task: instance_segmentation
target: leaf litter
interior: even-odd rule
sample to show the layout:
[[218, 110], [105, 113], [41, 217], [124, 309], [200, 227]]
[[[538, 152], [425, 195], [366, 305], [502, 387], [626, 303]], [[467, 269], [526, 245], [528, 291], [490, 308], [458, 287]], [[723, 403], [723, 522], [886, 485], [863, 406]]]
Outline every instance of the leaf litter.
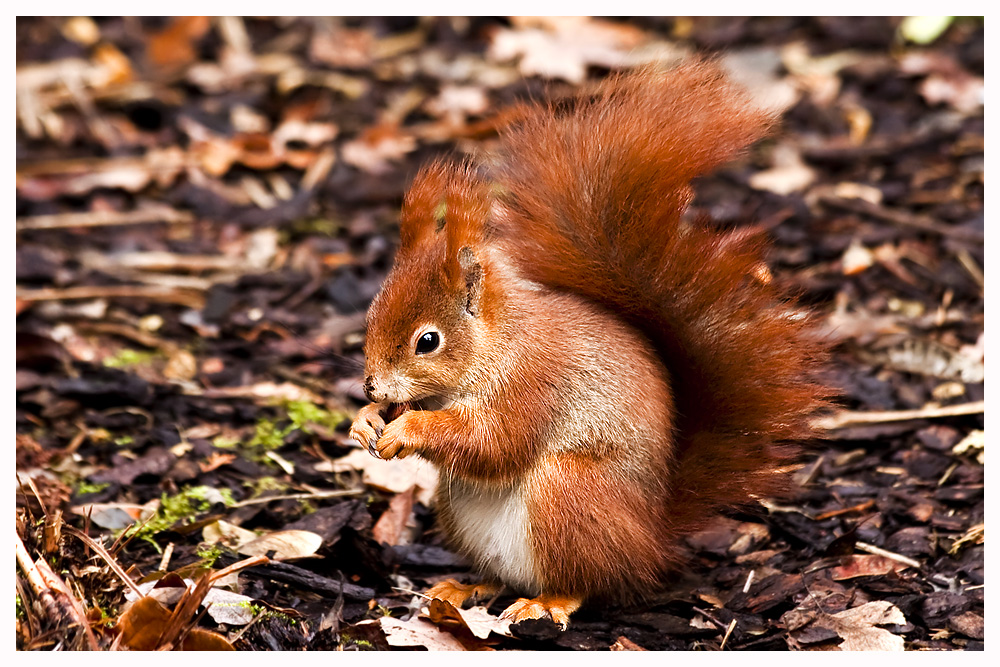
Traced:
[[[18, 649], [65, 648], [410, 649], [979, 649], [984, 648], [983, 21], [961, 17], [934, 24], [880, 17], [638, 19], [350, 18], [21, 18], [17, 22], [17, 417]], [[692, 213], [726, 230], [755, 224], [775, 241], [767, 263], [774, 278], [796, 290], [837, 342], [830, 375], [842, 391], [841, 411], [823, 418], [830, 437], [806, 451], [795, 497], [732, 513], [689, 541], [693, 560], [640, 608], [584, 606], [564, 633], [543, 620], [503, 629], [496, 617], [514, 598], [508, 591], [485, 608], [457, 609], [413, 596], [447, 577], [468, 581], [470, 566], [450, 550], [433, 524], [434, 469], [413, 459], [379, 462], [346, 438], [351, 413], [360, 406], [364, 311], [391, 263], [401, 198], [414, 170], [437, 155], [482, 150], [521, 100], [564, 100], [617, 68], [648, 61], [668, 63], [696, 51], [726, 53], [726, 67], [782, 116], [778, 132], [741, 159], [697, 183]], [[185, 600], [125, 599], [156, 580]], [[277, 560], [242, 568], [241, 544]]]

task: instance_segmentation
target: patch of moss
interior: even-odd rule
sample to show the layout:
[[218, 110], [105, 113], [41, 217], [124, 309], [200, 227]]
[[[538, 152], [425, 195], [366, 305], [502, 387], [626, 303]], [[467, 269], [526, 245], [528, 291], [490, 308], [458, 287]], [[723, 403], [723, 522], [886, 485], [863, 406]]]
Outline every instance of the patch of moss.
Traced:
[[197, 556], [203, 561], [202, 565], [207, 568], [213, 567], [217, 559], [225, 553], [226, 549], [219, 544], [206, 544], [197, 549], [196, 552]]
[[285, 483], [274, 477], [267, 476], [256, 478], [244, 482], [244, 486], [250, 491], [250, 498], [256, 498], [266, 492], [272, 492], [283, 493], [289, 489], [289, 484]]
[[209, 495], [217, 493], [226, 506], [232, 506], [235, 502], [230, 491], [226, 489], [215, 489], [205, 486], [197, 486], [185, 489], [174, 496], [163, 495], [156, 516], [144, 523], [138, 523], [124, 530], [126, 536], [133, 536], [148, 542], [161, 552], [160, 545], [153, 539], [159, 533], [191, 518], [198, 513], [206, 511], [211, 507], [212, 503], [209, 499]]
[[278, 406], [285, 419], [277, 420], [262, 418], [257, 422], [254, 435], [247, 444], [247, 457], [260, 462], [268, 462], [265, 453], [279, 449], [284, 445], [285, 438], [299, 429], [308, 434], [315, 434], [314, 425], [332, 431], [349, 416], [344, 413], [328, 410], [307, 401], [285, 401]]
[[[300, 219], [293, 224], [290, 235], [319, 235], [333, 237], [340, 231], [342, 224], [335, 220], [328, 218], [317, 217]], [[287, 237], [284, 241], [288, 241]]]
[[212, 443], [214, 447], [224, 449], [232, 449], [238, 447], [240, 443], [239, 439], [220, 435], [213, 439]]
[[74, 491], [76, 495], [83, 495], [95, 493], [102, 491], [110, 486], [110, 483], [92, 483], [84, 481], [80, 481], [76, 486]]
[[149, 363], [155, 360], [160, 356], [159, 353], [151, 351], [143, 351], [130, 348], [123, 348], [116, 354], [103, 360], [103, 364], [108, 367], [121, 369], [125, 369]]

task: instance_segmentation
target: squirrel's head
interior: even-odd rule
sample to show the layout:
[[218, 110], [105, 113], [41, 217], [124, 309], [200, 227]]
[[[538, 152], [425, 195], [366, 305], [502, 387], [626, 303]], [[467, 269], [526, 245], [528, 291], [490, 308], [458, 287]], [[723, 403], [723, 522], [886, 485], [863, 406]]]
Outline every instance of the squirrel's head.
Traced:
[[489, 208], [489, 192], [466, 170], [437, 163], [419, 173], [405, 200], [401, 222], [401, 245], [392, 270], [369, 309], [367, 318], [365, 390], [371, 401], [401, 403], [455, 399], [467, 383], [469, 371], [486, 350], [490, 317], [484, 278], [487, 273], [481, 252], [483, 227]]

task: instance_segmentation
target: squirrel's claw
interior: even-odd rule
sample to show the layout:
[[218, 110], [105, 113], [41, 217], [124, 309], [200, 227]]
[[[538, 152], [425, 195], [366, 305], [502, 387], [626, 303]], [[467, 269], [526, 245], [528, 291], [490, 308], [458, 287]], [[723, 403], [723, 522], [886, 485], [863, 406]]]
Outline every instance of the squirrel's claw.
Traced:
[[509, 620], [513, 623], [518, 623], [525, 620], [542, 618], [548, 616], [564, 630], [568, 627], [570, 615], [582, 605], [582, 598], [570, 596], [544, 594], [532, 599], [521, 598], [508, 607], [500, 616], [500, 620]]
[[435, 585], [425, 593], [428, 597], [448, 602], [457, 608], [461, 608], [467, 601], [480, 602], [498, 594], [503, 590], [503, 585], [485, 582], [477, 584], [462, 584], [453, 579], [448, 579]]

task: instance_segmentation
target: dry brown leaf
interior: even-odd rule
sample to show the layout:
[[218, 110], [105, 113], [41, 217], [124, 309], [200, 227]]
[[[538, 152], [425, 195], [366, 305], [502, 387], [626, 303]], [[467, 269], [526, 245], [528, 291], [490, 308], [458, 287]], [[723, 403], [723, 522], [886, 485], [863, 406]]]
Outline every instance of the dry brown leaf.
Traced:
[[457, 624], [468, 631], [478, 639], [487, 639], [491, 633], [506, 636], [511, 636], [510, 629], [511, 621], [503, 620], [489, 613], [486, 607], [478, 606], [467, 609], [461, 609], [444, 600], [432, 599], [425, 611], [430, 621], [436, 625]]
[[203, 390], [202, 396], [213, 398], [240, 398], [263, 399], [280, 399], [292, 401], [307, 401], [319, 404], [324, 404], [322, 397], [304, 388], [289, 382], [281, 383], [261, 382], [255, 384], [236, 387], [221, 387]]
[[350, 29], [333, 26], [325, 26], [314, 31], [309, 47], [309, 55], [312, 60], [337, 68], [345, 68], [358, 69], [370, 66], [373, 61], [373, 50], [376, 43], [375, 37], [371, 31], [363, 29]]
[[844, 275], [855, 275], [863, 271], [871, 266], [875, 263], [875, 257], [873, 252], [862, 244], [858, 239], [854, 239], [849, 246], [844, 252], [841, 259], [842, 271]]
[[135, 523], [140, 523], [146, 520], [155, 513], [159, 507], [159, 500], [155, 499], [144, 505], [140, 505], [121, 503], [97, 503], [75, 506], [71, 509], [72, 513], [85, 517], [89, 516], [91, 521], [97, 526], [111, 530], [121, 530]]
[[901, 71], [912, 74], [926, 74], [930, 75], [919, 86], [920, 93], [929, 104], [945, 103], [960, 112], [968, 114], [978, 111], [984, 104], [985, 87], [983, 79], [973, 75], [964, 69], [960, 63], [953, 58], [940, 52], [920, 51], [907, 54], [900, 60]]
[[789, 76], [781, 74], [782, 66], [780, 49], [773, 47], [757, 47], [723, 53], [720, 59], [720, 64], [727, 72], [732, 80], [745, 88], [750, 94], [757, 105], [773, 113], [782, 113], [794, 105], [800, 97], [800, 92]]
[[225, 546], [232, 549], [237, 549], [244, 544], [251, 542], [257, 539], [258, 535], [252, 531], [243, 528], [234, 524], [222, 520], [218, 520], [205, 526], [202, 530], [202, 540], [208, 544], [213, 544], [220, 543]]
[[907, 564], [877, 555], [853, 555], [840, 562], [842, 563], [838, 566], [830, 569], [830, 574], [834, 580], [844, 580], [864, 576], [880, 576], [907, 568]]
[[322, 472], [345, 472], [355, 470], [362, 470], [364, 483], [377, 488], [395, 493], [401, 493], [416, 485], [416, 499], [426, 506], [430, 506], [439, 475], [433, 465], [416, 457], [386, 461], [372, 456], [366, 450], [358, 449], [345, 456], [328, 463], [322, 462], [315, 465], [315, 470]]
[[818, 618], [815, 623], [835, 631], [844, 641], [840, 645], [840, 650], [851, 651], [904, 651], [904, 638], [876, 626], [884, 624], [905, 624], [906, 620], [902, 612], [888, 601], [874, 601], [866, 604], [831, 615], [825, 615]]
[[494, 33], [488, 54], [491, 59], [500, 62], [519, 59], [519, 69], [524, 76], [541, 76], [561, 79], [578, 84], [585, 80], [587, 67], [593, 65], [609, 68], [621, 67], [630, 64], [632, 51], [646, 41], [646, 34], [638, 28], [587, 17], [534, 17], [514, 22], [520, 27], [499, 30]]
[[947, 380], [955, 380], [967, 383], [984, 382], [985, 370], [983, 359], [977, 355], [966, 354], [964, 350], [956, 350], [931, 340], [910, 338], [897, 345], [877, 350], [863, 350], [858, 353], [867, 362], [881, 364], [892, 369], [935, 377]]
[[462, 651], [466, 650], [462, 643], [451, 634], [441, 630], [427, 620], [416, 616], [405, 622], [398, 619], [386, 616], [377, 620], [390, 646], [417, 647], [424, 647], [432, 651]]
[[150, 36], [147, 41], [147, 57], [152, 64], [158, 67], [167, 68], [179, 67], [194, 62], [198, 56], [195, 42], [205, 35], [211, 26], [210, 17], [198, 16], [174, 17], [168, 27], [161, 31]]
[[[132, 604], [124, 614], [118, 619], [117, 626], [121, 633], [121, 644], [132, 650], [145, 651], [152, 651], [160, 648], [160, 639], [172, 613], [152, 597], [144, 597]], [[217, 633], [195, 627], [187, 635], [180, 647], [184, 651], [235, 650], [225, 638]]]
[[188, 634], [182, 642], [181, 650], [186, 651], [235, 651], [235, 648], [221, 635], [217, 633], [199, 628], [194, 628]]
[[151, 597], [144, 597], [132, 604], [118, 619], [117, 626], [121, 634], [121, 644], [133, 650], [149, 651], [154, 650], [159, 646], [159, 639], [166, 624], [170, 617], [170, 612], [156, 600]]
[[813, 183], [816, 177], [815, 171], [802, 160], [798, 149], [788, 144], [780, 144], [774, 148], [772, 156], [773, 168], [755, 173], [749, 178], [749, 183], [754, 189], [768, 191], [783, 195], [787, 195], [804, 189]]
[[402, 132], [398, 126], [393, 124], [381, 124], [366, 129], [357, 139], [345, 142], [342, 146], [342, 157], [345, 162], [362, 170], [376, 175], [388, 173], [392, 169], [390, 162], [397, 161], [417, 148], [417, 141], [411, 134]]
[[251, 556], [264, 555], [274, 552], [272, 558], [276, 560], [286, 560], [306, 557], [315, 553], [322, 544], [323, 540], [321, 536], [306, 530], [283, 530], [270, 533], [243, 544], [237, 549], [240, 553]]
[[377, 542], [392, 546], [410, 543], [411, 537], [406, 529], [415, 527], [416, 523], [413, 517], [413, 502], [415, 486], [410, 489], [393, 497], [387, 509], [375, 524], [372, 530], [373, 537]]

